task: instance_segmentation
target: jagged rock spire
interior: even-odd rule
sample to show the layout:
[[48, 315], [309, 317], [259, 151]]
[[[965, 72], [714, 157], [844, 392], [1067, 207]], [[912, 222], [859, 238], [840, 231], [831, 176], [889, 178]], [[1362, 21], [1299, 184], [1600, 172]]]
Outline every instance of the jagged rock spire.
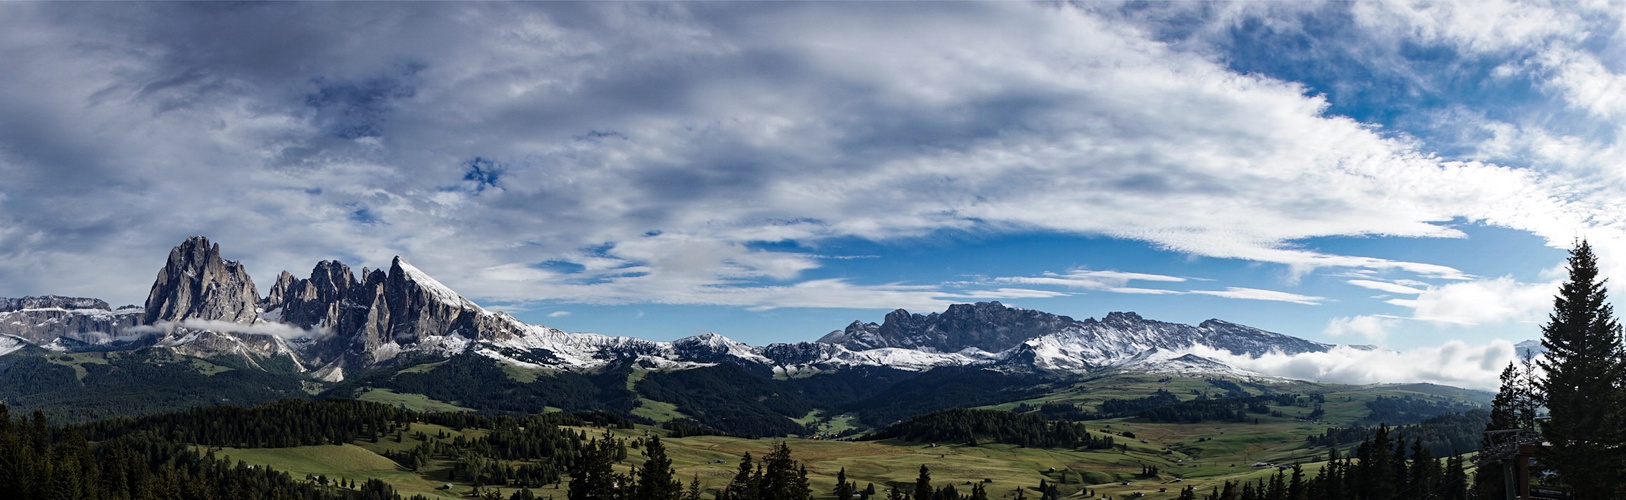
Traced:
[[259, 296], [251, 279], [240, 263], [221, 258], [218, 244], [213, 245], [203, 236], [192, 236], [171, 251], [165, 266], [160, 270], [146, 301], [144, 324], [191, 319], [213, 320], [250, 324], [258, 320], [256, 305]]

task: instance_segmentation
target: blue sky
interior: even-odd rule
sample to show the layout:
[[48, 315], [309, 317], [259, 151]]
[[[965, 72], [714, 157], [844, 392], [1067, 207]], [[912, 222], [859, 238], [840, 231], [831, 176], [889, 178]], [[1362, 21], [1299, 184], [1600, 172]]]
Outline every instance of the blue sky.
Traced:
[[1626, 280], [1626, 7], [1618, 2], [1399, 2], [1047, 3], [0, 4], [0, 205], [0, 297], [65, 293], [139, 304], [169, 248], [191, 234], [208, 235], [266, 286], [284, 269], [303, 275], [319, 259], [377, 268], [398, 254], [478, 302], [560, 329], [668, 339], [712, 330], [751, 343], [806, 340], [895, 308], [928, 313], [958, 302], [991, 300], [1083, 318], [1124, 310], [1186, 324], [1218, 318], [1331, 343], [1372, 344], [1408, 352], [1457, 342], [1490, 358], [1505, 359], [1506, 342], [1538, 337], [1569, 244], [1581, 236], [1594, 242], [1614, 283]]

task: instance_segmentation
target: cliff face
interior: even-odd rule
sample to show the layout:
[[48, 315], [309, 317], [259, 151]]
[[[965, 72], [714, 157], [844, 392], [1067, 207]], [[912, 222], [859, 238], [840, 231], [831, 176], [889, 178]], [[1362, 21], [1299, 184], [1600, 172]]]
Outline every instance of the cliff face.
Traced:
[[468, 341], [505, 338], [517, 333], [515, 324], [506, 318], [490, 314], [419, 270], [404, 259], [396, 257], [388, 270], [364, 270], [358, 280], [344, 264], [334, 261], [323, 261], [314, 268], [309, 278], [296, 278], [284, 272], [261, 307], [267, 315], [280, 321], [318, 332], [317, 338], [307, 342], [302, 350], [311, 362], [323, 365], [338, 361], [353, 368], [365, 367], [392, 359], [403, 347], [429, 342], [444, 344], [448, 347]]
[[193, 236], [172, 250], [164, 267], [160, 270], [147, 299], [143, 324], [152, 324], [162, 321], [177, 322], [194, 319], [250, 324], [258, 322], [257, 305], [259, 295], [251, 279], [240, 263], [221, 259], [219, 245], [211, 245], [205, 237]]
[[970, 347], [990, 352], [1004, 351], [1029, 339], [1064, 329], [1079, 323], [1071, 318], [1032, 310], [1007, 307], [998, 302], [982, 302], [974, 304], [953, 304], [944, 313], [916, 314], [900, 309], [887, 314], [882, 324], [854, 322], [843, 330], [832, 332], [818, 342], [837, 344], [857, 350], [891, 347], [932, 350], [938, 352], [956, 352]]
[[102, 345], [119, 340], [121, 330], [137, 325], [144, 315], [140, 308], [131, 306], [114, 311], [102, 300], [89, 298], [45, 296], [13, 299], [0, 298], [0, 335], [12, 335], [37, 345], [57, 344], [67, 347]]

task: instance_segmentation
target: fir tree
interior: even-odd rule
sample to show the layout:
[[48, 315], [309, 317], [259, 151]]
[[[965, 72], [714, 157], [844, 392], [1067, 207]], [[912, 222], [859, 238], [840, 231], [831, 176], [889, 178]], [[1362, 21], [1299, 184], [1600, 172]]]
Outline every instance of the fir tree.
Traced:
[[848, 482], [846, 476], [844, 467], [838, 472], [837, 479], [837, 484], [832, 492], [838, 500], [850, 500], [854, 494], [855, 484]]
[[681, 483], [675, 479], [671, 461], [666, 455], [664, 446], [658, 436], [651, 436], [645, 452], [647, 458], [643, 466], [635, 470], [637, 477], [636, 500], [674, 500], [678, 498], [682, 487]]
[[928, 467], [922, 463], [919, 470], [919, 474], [915, 483], [915, 489], [913, 493], [914, 500], [932, 500], [933, 489], [931, 485], [931, 479]]
[[717, 500], [757, 500], [757, 482], [761, 477], [753, 474], [755, 467], [750, 453], [744, 453], [735, 476], [719, 495]]
[[1542, 428], [1543, 435], [1553, 446], [1544, 456], [1546, 463], [1558, 473], [1560, 481], [1569, 486], [1582, 498], [1607, 498], [1619, 493], [1622, 480], [1617, 454], [1611, 450], [1622, 441], [1616, 412], [1621, 402], [1619, 386], [1623, 378], [1621, 330], [1612, 313], [1603, 279], [1599, 279], [1596, 259], [1588, 243], [1584, 239], [1569, 253], [1569, 279], [1554, 299], [1554, 309], [1543, 329], [1542, 345], [1548, 353], [1536, 363], [1546, 372], [1539, 385], [1551, 418]]
[[623, 481], [613, 472], [612, 465], [615, 454], [616, 445], [607, 433], [604, 439], [591, 441], [580, 447], [571, 469], [571, 479], [566, 497], [570, 500], [613, 500], [619, 497], [617, 490], [618, 483]]

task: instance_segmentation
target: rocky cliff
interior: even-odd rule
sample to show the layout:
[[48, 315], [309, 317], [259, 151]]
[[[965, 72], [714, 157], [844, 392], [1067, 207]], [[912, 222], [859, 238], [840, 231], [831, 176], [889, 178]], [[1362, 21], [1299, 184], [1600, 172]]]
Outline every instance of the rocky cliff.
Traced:
[[165, 265], [159, 272], [147, 299], [143, 324], [154, 324], [162, 321], [179, 322], [191, 319], [249, 324], [258, 321], [257, 304], [259, 296], [252, 280], [239, 262], [221, 259], [219, 245], [213, 245], [203, 236], [193, 236], [172, 250]]

